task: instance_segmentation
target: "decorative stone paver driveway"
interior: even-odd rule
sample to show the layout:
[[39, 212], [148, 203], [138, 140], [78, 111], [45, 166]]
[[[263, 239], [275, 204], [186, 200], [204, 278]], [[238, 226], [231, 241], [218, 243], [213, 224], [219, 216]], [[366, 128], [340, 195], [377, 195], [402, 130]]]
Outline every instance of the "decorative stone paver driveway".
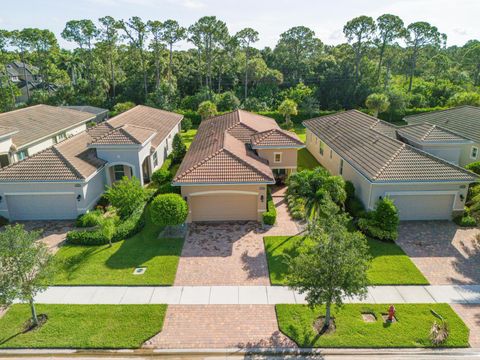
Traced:
[[480, 305], [455, 304], [451, 304], [452, 307], [463, 320], [470, 330], [470, 336], [469, 340], [471, 347], [480, 348]]
[[269, 285], [269, 276], [263, 242], [263, 235], [261, 226], [254, 222], [247, 222], [243, 223], [191, 224], [187, 235], [179, 262], [176, 278], [175, 285]]
[[161, 332], [145, 343], [144, 347], [151, 348], [187, 348], [192, 349], [205, 348], [238, 348], [292, 347], [296, 346], [293, 342], [279, 331], [276, 318], [274, 305], [170, 305], [168, 308], [162, 332]]
[[75, 224], [74, 221], [69, 221], [25, 221], [20, 223], [24, 225], [26, 230], [42, 230], [42, 234], [39, 240], [45, 243], [54, 254], [57, 251], [66, 238], [66, 234], [73, 229]]
[[480, 243], [476, 238], [480, 231], [476, 228], [459, 228], [453, 222], [445, 221], [420, 221], [416, 222], [401, 222], [399, 229], [399, 238], [397, 242], [408, 255], [432, 285], [453, 284], [480, 284]]

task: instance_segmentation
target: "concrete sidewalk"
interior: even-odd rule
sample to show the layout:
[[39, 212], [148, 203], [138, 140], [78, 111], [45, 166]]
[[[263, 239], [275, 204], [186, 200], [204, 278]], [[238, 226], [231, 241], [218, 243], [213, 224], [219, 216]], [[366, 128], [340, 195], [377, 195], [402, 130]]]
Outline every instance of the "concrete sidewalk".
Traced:
[[[48, 289], [36, 297], [35, 302], [49, 304], [179, 304], [183, 305], [236, 304], [277, 304], [281, 303], [298, 304], [306, 304], [303, 296], [286, 287], [276, 286], [177, 286], [163, 287], [151, 286], [147, 287], [125, 286], [55, 286]], [[419, 303], [480, 304], [480, 285], [431, 285], [427, 286], [373, 286], [368, 288], [366, 299], [352, 298], [346, 298], [344, 303], [376, 303], [380, 304]]]

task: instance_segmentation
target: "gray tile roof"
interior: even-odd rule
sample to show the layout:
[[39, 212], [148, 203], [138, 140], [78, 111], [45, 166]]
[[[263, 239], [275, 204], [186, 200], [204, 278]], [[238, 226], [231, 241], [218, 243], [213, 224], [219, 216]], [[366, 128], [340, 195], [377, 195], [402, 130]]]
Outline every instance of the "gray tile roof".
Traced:
[[407, 116], [403, 119], [410, 124], [428, 123], [434, 125], [441, 126], [441, 127], [480, 144], [480, 107], [469, 106], [467, 105], [450, 109]]
[[419, 123], [421, 124], [409, 125], [397, 128], [397, 132], [401, 137], [415, 140], [419, 142], [428, 143], [464, 143], [472, 141], [466, 138], [439, 126], [426, 123]]
[[410, 146], [396, 139], [383, 134], [375, 129], [379, 120], [356, 110], [348, 111], [304, 121], [305, 126], [372, 182], [380, 182], [384, 181], [393, 182], [425, 182], [448, 181], [471, 182], [478, 178], [472, 173]]
[[95, 118], [92, 114], [74, 110], [46, 105], [36, 105], [0, 114], [0, 126], [5, 127], [13, 127], [19, 130], [12, 138], [13, 144], [18, 148], [41, 139], [55, 134], [86, 122]]

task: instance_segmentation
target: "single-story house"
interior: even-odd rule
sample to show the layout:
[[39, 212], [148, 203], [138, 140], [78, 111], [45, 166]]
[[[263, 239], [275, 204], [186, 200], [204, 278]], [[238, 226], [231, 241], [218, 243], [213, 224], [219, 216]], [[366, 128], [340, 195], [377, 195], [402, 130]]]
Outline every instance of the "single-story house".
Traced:
[[[171, 151], [173, 136], [180, 131], [181, 115], [144, 106], [137, 106], [105, 122], [101, 123], [12, 165], [0, 169], [0, 215], [13, 220], [33, 220], [72, 219], [93, 208], [103, 193], [106, 187], [125, 176], [135, 176], [144, 184], [148, 182], [153, 171], [160, 167]], [[52, 123], [58, 120], [52, 118]]]
[[64, 106], [62, 107], [67, 108], [79, 111], [84, 112], [90, 113], [95, 115], [95, 123], [99, 123], [108, 119], [109, 117], [109, 110], [107, 109], [92, 106], [86, 105], [77, 105], [73, 106]]
[[87, 123], [95, 120], [95, 115], [90, 113], [65, 108], [46, 105], [36, 105], [0, 114], [0, 127], [8, 130], [0, 131], [0, 161], [1, 167], [17, 162], [35, 154], [70, 137], [85, 131], [87, 127]]
[[267, 186], [275, 183], [276, 178], [296, 171], [298, 149], [305, 147], [295, 134], [281, 129], [274, 119], [241, 110], [237, 110], [202, 121], [195, 137], [173, 180], [173, 186], [181, 186], [181, 194], [189, 204], [189, 214], [187, 222], [198, 221], [226, 221], [249, 220], [259, 221], [267, 208]]
[[354, 184], [356, 193], [367, 209], [373, 209], [378, 199], [388, 196], [393, 199], [398, 208], [400, 220], [428, 220], [451, 219], [452, 215], [463, 211], [469, 185], [477, 179], [476, 175], [460, 167], [420, 149], [414, 147], [400, 140], [399, 133], [407, 136], [412, 130], [405, 131], [361, 112], [354, 110], [334, 114], [304, 121], [306, 129], [307, 148], [318, 161], [333, 175], [340, 175]]
[[[407, 116], [403, 119], [410, 125], [417, 125], [419, 130], [418, 137], [411, 136], [406, 139], [415, 143], [411, 145], [420, 147], [426, 151], [436, 155], [461, 166], [464, 166], [472, 162], [479, 161], [480, 157], [479, 151], [480, 147], [480, 107], [470, 106], [466, 105], [449, 109], [418, 114]], [[430, 129], [440, 129], [439, 128], [451, 134], [443, 138], [435, 135], [435, 131]], [[427, 141], [423, 141], [422, 131], [424, 133]], [[433, 136], [429, 135], [433, 131]]]

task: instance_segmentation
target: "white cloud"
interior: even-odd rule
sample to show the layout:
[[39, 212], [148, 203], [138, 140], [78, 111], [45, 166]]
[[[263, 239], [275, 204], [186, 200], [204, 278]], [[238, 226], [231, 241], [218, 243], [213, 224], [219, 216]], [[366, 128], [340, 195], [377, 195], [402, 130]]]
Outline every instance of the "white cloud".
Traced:
[[206, 7], [204, 6], [206, 5], [202, 2], [197, 0], [185, 0], [183, 1], [182, 2], [182, 6], [183, 6], [190, 9], [198, 9]]
[[455, 28], [454, 27], [453, 32], [458, 35], [464, 36], [468, 35], [468, 33], [465, 29], [459, 28]]

